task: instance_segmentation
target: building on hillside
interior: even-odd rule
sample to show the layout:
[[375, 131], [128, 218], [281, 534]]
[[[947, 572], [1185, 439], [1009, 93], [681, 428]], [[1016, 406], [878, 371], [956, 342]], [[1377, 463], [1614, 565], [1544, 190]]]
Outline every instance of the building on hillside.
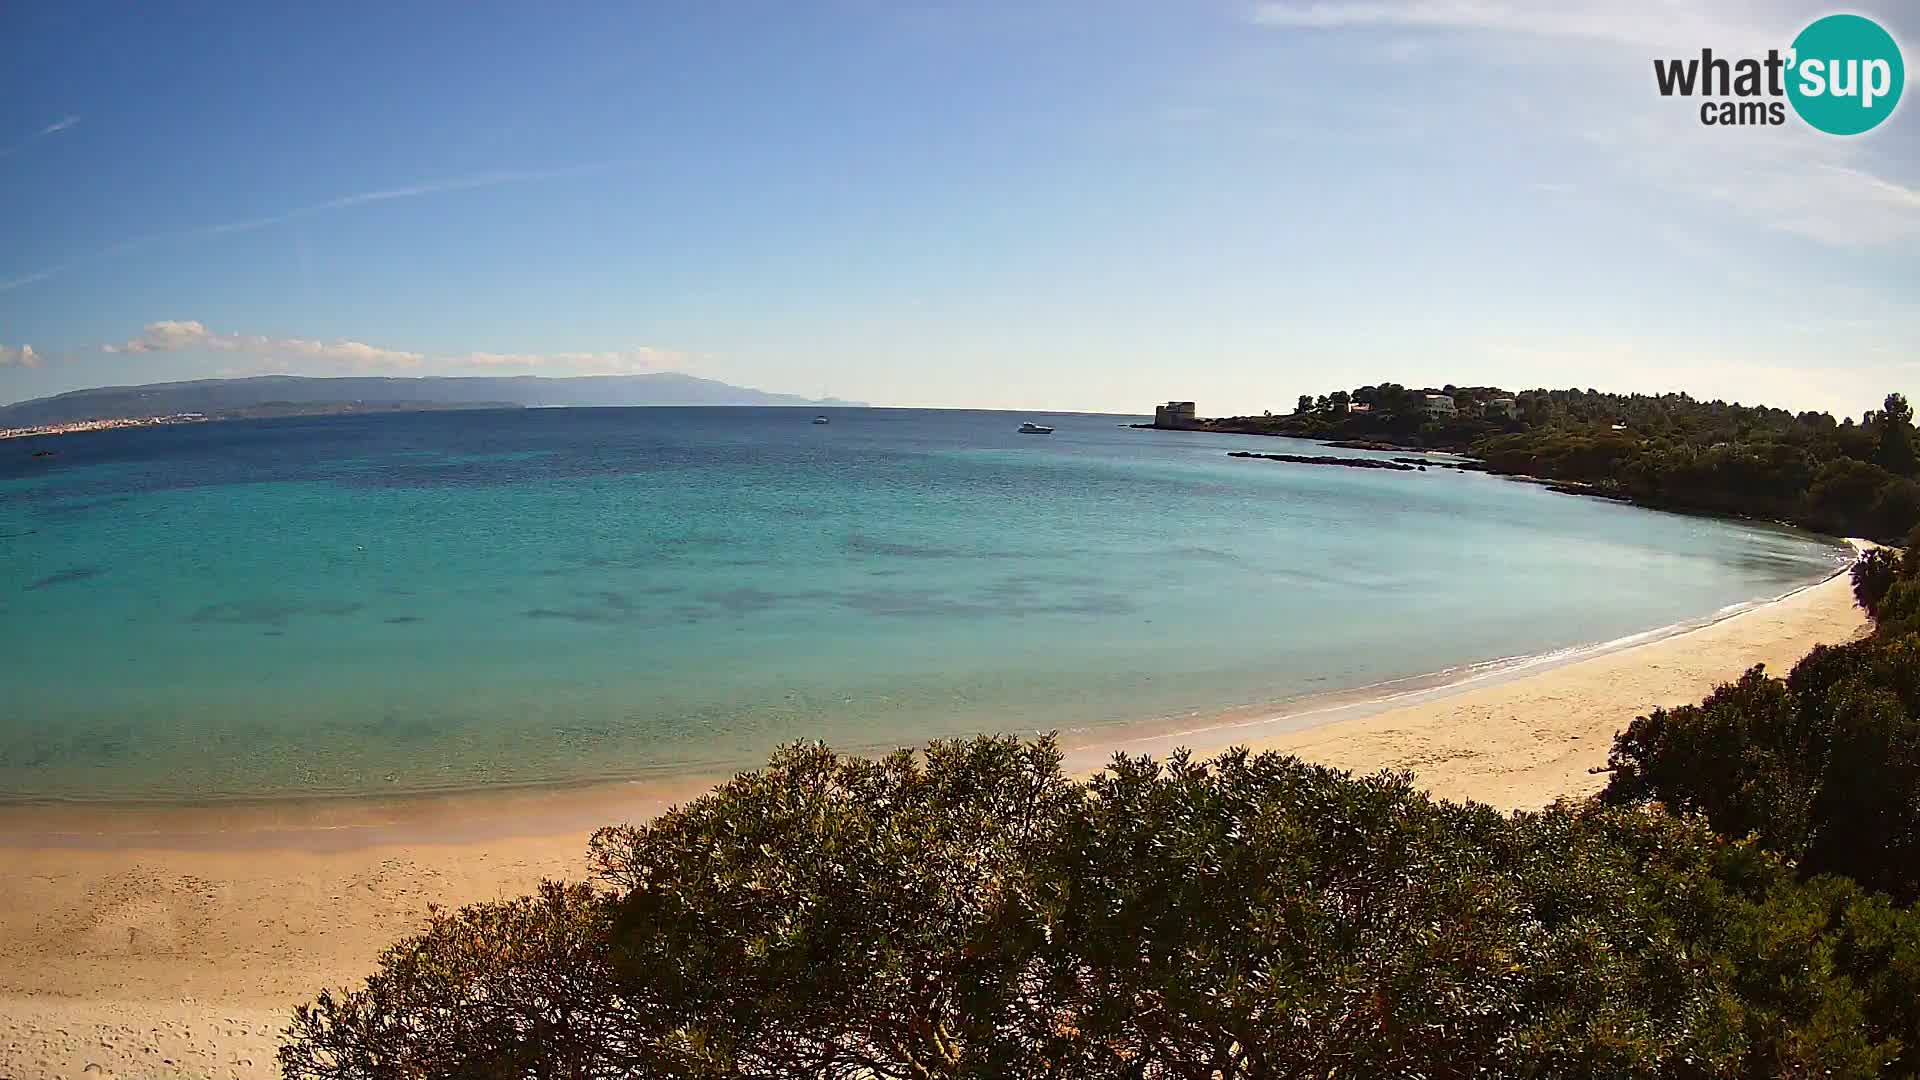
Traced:
[[1518, 418], [1518, 408], [1516, 399], [1509, 397], [1492, 398], [1484, 403], [1483, 410], [1486, 415], [1497, 415], [1511, 419]]
[[1154, 428], [1191, 429], [1197, 427], [1195, 402], [1190, 401], [1170, 401], [1155, 408]]
[[1352, 401], [1348, 401], [1345, 406], [1345, 410], [1349, 413], [1368, 413], [1374, 410], [1371, 403]]
[[1429, 393], [1424, 396], [1424, 409], [1427, 415], [1432, 418], [1452, 418], [1456, 413], [1456, 405], [1453, 397], [1446, 394]]

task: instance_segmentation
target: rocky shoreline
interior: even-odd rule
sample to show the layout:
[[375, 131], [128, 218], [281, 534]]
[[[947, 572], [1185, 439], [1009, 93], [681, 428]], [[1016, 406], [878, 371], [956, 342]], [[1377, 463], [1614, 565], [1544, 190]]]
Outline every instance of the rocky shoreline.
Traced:
[[[1792, 526], [1792, 522], [1744, 517], [1740, 515], [1707, 512], [1636, 498], [1626, 494], [1578, 482], [1556, 480], [1520, 473], [1501, 472], [1476, 459], [1448, 461], [1399, 456], [1390, 459], [1258, 453], [1247, 451], [1229, 451], [1227, 457], [1259, 459], [1288, 463], [1406, 472], [1448, 469], [1460, 472], [1477, 472], [1516, 482], [1536, 484], [1554, 493], [1601, 499], [1658, 511], [1747, 520], [1763, 520], [1773, 524]], [[1381, 451], [1408, 449], [1390, 444], [1344, 440], [1321, 444], [1332, 447]]]
[[1228, 452], [1229, 457], [1267, 460], [1312, 465], [1326, 465], [1365, 469], [1381, 469], [1393, 471], [1425, 471], [1425, 464], [1414, 465], [1374, 458], [1358, 458], [1327, 456], [1313, 456], [1278, 454], [1263, 454], [1246, 451]]

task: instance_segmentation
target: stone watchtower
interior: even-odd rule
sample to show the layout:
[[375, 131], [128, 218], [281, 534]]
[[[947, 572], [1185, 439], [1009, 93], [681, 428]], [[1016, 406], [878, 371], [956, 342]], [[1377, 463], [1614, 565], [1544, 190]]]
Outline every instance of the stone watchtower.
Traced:
[[1197, 427], [1195, 405], [1193, 401], [1170, 401], [1163, 405], [1156, 406], [1153, 426], [1157, 428], [1190, 429]]

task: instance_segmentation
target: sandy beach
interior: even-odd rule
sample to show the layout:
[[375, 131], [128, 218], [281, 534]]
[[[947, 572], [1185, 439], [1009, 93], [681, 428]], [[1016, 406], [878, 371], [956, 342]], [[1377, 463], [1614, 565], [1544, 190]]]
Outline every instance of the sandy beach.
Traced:
[[[368, 972], [381, 948], [416, 925], [428, 903], [453, 904], [523, 893], [542, 878], [583, 874], [585, 840], [594, 825], [645, 816], [700, 791], [708, 781], [690, 779], [669, 784], [452, 798], [398, 807], [351, 803], [214, 810], [18, 809], [0, 818], [0, 1077], [249, 1077], [273, 1075], [275, 1038], [291, 1007], [325, 986], [351, 985]], [[1691, 701], [1758, 662], [1782, 673], [1814, 644], [1850, 640], [1866, 628], [1842, 575], [1773, 602], [1682, 634], [1484, 685], [1469, 686], [1302, 730], [1257, 725], [1129, 742], [1128, 751], [1158, 753], [1180, 744], [1204, 751], [1238, 742], [1352, 770], [1409, 769], [1437, 796], [1522, 809], [1599, 790], [1610, 737], [1640, 712]]]

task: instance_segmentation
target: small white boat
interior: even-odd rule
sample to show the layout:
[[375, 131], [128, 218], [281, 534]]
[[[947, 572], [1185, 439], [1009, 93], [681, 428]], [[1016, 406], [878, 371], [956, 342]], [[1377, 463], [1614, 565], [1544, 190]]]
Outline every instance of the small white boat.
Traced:
[[1018, 433], [1029, 434], [1051, 434], [1055, 431], [1053, 427], [1029, 422], [1024, 422], [1018, 430]]
[[830, 419], [825, 415], [816, 415], [811, 422], [816, 425], [824, 425], [830, 423]]

